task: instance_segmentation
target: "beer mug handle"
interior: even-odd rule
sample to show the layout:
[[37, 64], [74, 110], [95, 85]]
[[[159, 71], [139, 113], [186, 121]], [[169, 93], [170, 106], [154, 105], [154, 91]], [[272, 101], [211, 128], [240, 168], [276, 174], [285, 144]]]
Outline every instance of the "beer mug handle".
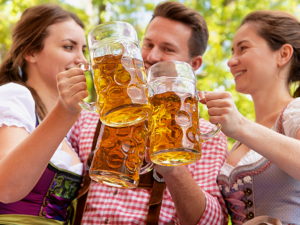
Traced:
[[[212, 130], [206, 133], [201, 134], [201, 139], [204, 141], [206, 141], [212, 138], [218, 134], [222, 127], [219, 123], [212, 129]], [[197, 91], [198, 100], [200, 101], [201, 100], [205, 98], [205, 91]]]
[[150, 162], [149, 164], [148, 162], [145, 166], [140, 169], [140, 174], [144, 174], [151, 171], [154, 167], [156, 165], [154, 163]]
[[[96, 102], [88, 103], [87, 103], [83, 101], [79, 102], [81, 103], [77, 103], [81, 106], [81, 108], [86, 110], [89, 111], [96, 112], [97, 110], [97, 106]], [[90, 71], [91, 67], [90, 63], [80, 63], [76, 66], [81, 69], [85, 72]]]

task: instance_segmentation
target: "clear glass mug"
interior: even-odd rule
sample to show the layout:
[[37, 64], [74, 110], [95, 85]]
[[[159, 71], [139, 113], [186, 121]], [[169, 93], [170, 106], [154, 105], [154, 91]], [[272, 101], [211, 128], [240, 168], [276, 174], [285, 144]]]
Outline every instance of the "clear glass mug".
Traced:
[[114, 127], [122, 127], [134, 125], [148, 119], [151, 114], [151, 108], [148, 101], [147, 80], [142, 57], [136, 32], [131, 24], [117, 21], [113, 22], [104, 23], [93, 28], [87, 36], [91, 64], [78, 64], [84, 71], [91, 70], [97, 94], [97, 103], [80, 103], [80, 106], [84, 109], [98, 112], [100, 116], [100, 120], [105, 124]]
[[94, 157], [90, 168], [89, 175], [93, 180], [111, 186], [123, 188], [137, 188], [139, 181], [139, 175], [151, 171], [154, 165], [150, 163], [142, 167], [144, 160], [146, 145], [146, 141], [148, 138], [147, 120], [132, 126], [115, 128], [117, 127], [110, 127], [103, 124], [101, 126], [100, 132], [97, 143]]
[[218, 124], [210, 132], [202, 134], [200, 132], [198, 109], [198, 103], [199, 99], [196, 87], [197, 79], [191, 66], [185, 62], [173, 61], [164, 61], [155, 64], [149, 68], [148, 74], [149, 98], [152, 108], [152, 115], [149, 120], [150, 144], [150, 148], [149, 153], [151, 161], [157, 164], [167, 166], [178, 166], [193, 163], [201, 158], [201, 148], [203, 142], [212, 138], [220, 131], [222, 125]]

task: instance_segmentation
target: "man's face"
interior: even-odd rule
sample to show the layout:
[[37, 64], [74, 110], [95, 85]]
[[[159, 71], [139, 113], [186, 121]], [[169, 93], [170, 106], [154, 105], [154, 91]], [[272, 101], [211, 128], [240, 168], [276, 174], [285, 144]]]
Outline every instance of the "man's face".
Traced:
[[146, 71], [148, 71], [149, 67], [154, 64], [161, 61], [174, 60], [187, 62], [191, 64], [189, 54], [188, 42], [192, 33], [192, 29], [188, 26], [183, 23], [162, 17], [155, 17], [150, 23], [147, 29], [143, 42], [141, 51], [145, 65]]

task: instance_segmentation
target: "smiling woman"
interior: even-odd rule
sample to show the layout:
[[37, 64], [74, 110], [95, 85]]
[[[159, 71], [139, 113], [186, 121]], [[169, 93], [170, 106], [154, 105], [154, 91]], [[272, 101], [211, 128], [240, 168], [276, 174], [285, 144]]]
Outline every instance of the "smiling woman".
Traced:
[[12, 47], [3, 61], [0, 68], [0, 137], [1, 141], [0, 152], [0, 222], [7, 224], [71, 224], [75, 212], [74, 203], [81, 182], [82, 164], [77, 155], [66, 140], [65, 136], [78, 117], [81, 110], [77, 103], [87, 96], [85, 77], [82, 69], [74, 68], [78, 63], [86, 62], [83, 54], [86, 47], [83, 24], [75, 14], [68, 12], [58, 6], [45, 4], [29, 8], [25, 11], [13, 31], [13, 40]]
[[255, 217], [265, 215], [277, 218], [284, 224], [299, 224], [300, 218], [300, 198], [298, 194], [300, 190], [299, 160], [300, 154], [299, 148], [300, 144], [300, 107], [299, 88], [294, 94], [295, 99], [290, 95], [289, 86], [292, 82], [300, 81], [299, 65], [300, 53], [300, 22], [290, 14], [279, 11], [257, 11], [246, 16], [234, 37], [232, 49], [232, 56], [228, 63], [232, 74], [235, 78], [237, 91], [252, 96], [254, 102], [256, 118], [256, 123], [251, 122], [246, 119], [238, 112], [230, 94], [225, 92], [213, 92], [206, 95], [206, 100], [211, 123], [221, 123], [225, 134], [239, 141], [231, 149], [229, 156], [218, 177], [218, 185], [227, 203], [233, 224], [242, 224]]

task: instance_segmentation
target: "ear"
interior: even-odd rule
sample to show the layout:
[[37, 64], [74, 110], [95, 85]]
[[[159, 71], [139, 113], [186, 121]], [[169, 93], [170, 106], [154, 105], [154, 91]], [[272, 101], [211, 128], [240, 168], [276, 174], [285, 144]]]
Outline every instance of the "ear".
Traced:
[[27, 62], [31, 63], [35, 63], [36, 62], [36, 58], [37, 54], [35, 52], [31, 51], [29, 52], [24, 53], [23, 57], [24, 57]]
[[278, 58], [277, 63], [278, 66], [281, 67], [287, 64], [291, 58], [293, 54], [293, 47], [289, 44], [284, 44], [279, 50]]
[[189, 63], [192, 67], [194, 70], [195, 71], [200, 68], [200, 67], [202, 64], [202, 56], [198, 55], [199, 56], [196, 56], [192, 58], [191, 59]]

